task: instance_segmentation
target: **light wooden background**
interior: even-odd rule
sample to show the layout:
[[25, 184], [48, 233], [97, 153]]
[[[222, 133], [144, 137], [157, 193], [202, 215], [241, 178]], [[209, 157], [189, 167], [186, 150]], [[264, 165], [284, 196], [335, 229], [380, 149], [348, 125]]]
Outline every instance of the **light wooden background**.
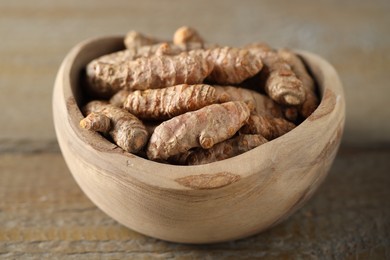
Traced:
[[61, 60], [73, 45], [87, 38], [111, 34], [123, 34], [132, 29], [163, 37], [170, 37], [176, 28], [182, 25], [190, 25], [196, 27], [207, 40], [224, 44], [239, 45], [255, 41], [266, 41], [277, 47], [287, 46], [311, 51], [320, 54], [331, 62], [339, 72], [345, 87], [348, 114], [344, 143], [360, 144], [390, 142], [390, 111], [388, 103], [390, 96], [389, 78], [390, 58], [390, 2], [385, 0], [365, 1], [295, 1], [291, 4], [286, 1], [207, 1], [181, 1], [177, 0], [165, 1], [144, 0], [140, 1], [116, 0], [105, 1], [81, 0], [37, 0], [33, 1], [21, 0], [10, 1], [0, 0], [0, 32], [2, 36], [0, 43], [0, 108], [2, 121], [0, 135], [0, 140], [10, 141], [24, 139], [35, 141], [51, 142], [55, 141], [51, 112], [51, 95], [54, 78]]
[[[245, 1], [221, 0], [213, 1], [145, 0], [139, 1], [117, 0], [104, 1], [82, 0], [33, 0], [0, 1], [0, 258], [92, 258], [156, 257], [211, 258], [221, 255], [231, 259], [261, 257], [275, 258], [300, 256], [306, 258], [322, 257], [375, 259], [390, 258], [389, 196], [390, 146], [389, 72], [390, 64], [390, 2], [386, 0], [367, 1], [363, 0], [277, 1]], [[195, 26], [207, 40], [224, 44], [239, 45], [255, 41], [266, 41], [276, 47], [287, 46], [311, 51], [320, 54], [332, 63], [340, 75], [345, 87], [347, 106], [347, 119], [342, 149], [328, 179], [310, 203], [285, 223], [265, 233], [240, 241], [209, 246], [190, 246], [167, 243], [142, 236], [117, 224], [94, 206], [82, 193], [71, 177], [57, 146], [52, 120], [51, 97], [56, 72], [63, 58], [72, 46], [87, 38], [111, 34], [123, 34], [132, 29], [162, 37], [168, 37], [181, 25]]]

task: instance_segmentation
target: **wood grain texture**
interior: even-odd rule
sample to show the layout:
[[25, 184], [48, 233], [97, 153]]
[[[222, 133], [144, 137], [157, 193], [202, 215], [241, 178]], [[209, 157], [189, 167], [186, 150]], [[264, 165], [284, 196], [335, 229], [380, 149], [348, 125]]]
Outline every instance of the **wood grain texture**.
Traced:
[[328, 177], [309, 203], [285, 222], [263, 233], [245, 239], [224, 243], [197, 246], [171, 243], [144, 236], [122, 226], [98, 209], [83, 193], [72, 178], [60, 154], [15, 155], [0, 155], [0, 259], [6, 259], [123, 259], [134, 258], [141, 259], [162, 258], [195, 259], [251, 259], [261, 257], [268, 259], [388, 259], [390, 255], [390, 206], [388, 198], [390, 197], [390, 165], [388, 161], [390, 150], [370, 150], [342, 149], [337, 157]]
[[184, 186], [193, 189], [214, 189], [223, 187], [231, 184], [235, 182], [240, 180], [240, 176], [238, 175], [227, 172], [218, 172], [220, 173], [208, 174], [191, 175], [184, 177], [180, 177], [174, 180]]
[[[88, 62], [95, 58], [123, 47], [123, 37], [104, 37], [84, 41], [73, 48], [64, 60], [57, 75], [53, 97], [53, 112], [56, 132], [63, 155], [74, 177], [87, 196], [100, 208], [122, 224], [144, 234], [170, 241], [192, 243], [205, 243], [218, 242], [245, 237], [264, 230], [283, 221], [306, 202], [324, 179], [331, 165], [341, 140], [345, 117], [345, 104], [342, 86], [337, 74], [330, 64], [318, 56], [302, 51], [298, 52], [304, 59], [317, 81], [323, 99], [310, 117], [287, 134], [243, 154], [223, 161], [197, 166], [176, 166], [153, 162], [124, 152], [95, 132], [88, 131], [80, 128], [79, 123], [83, 117], [78, 106], [82, 106], [83, 100], [80, 79], [83, 70]], [[245, 223], [241, 222], [240, 215], [247, 215]], [[228, 178], [232, 175], [236, 176], [234, 182]], [[230, 175], [220, 176], [222, 172]], [[184, 182], [176, 180], [188, 180]]]

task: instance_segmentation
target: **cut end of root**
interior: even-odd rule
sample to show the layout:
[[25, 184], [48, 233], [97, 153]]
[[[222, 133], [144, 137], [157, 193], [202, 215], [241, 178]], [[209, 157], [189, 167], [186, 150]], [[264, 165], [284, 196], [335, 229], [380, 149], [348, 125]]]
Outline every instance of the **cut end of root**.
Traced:
[[202, 38], [196, 30], [192, 28], [187, 26], [183, 26], [176, 30], [173, 37], [173, 43], [176, 44], [185, 44], [191, 42], [195, 42], [202, 43], [203, 45], [203, 40]]
[[214, 144], [213, 138], [207, 137], [208, 138], [204, 138], [200, 140], [200, 143], [203, 149], [207, 149], [211, 148]]
[[80, 127], [86, 129], [90, 129], [90, 126], [87, 121], [83, 119], [84, 120], [81, 120], [79, 124], [80, 124]]
[[300, 105], [302, 103], [300, 99], [297, 96], [289, 94], [285, 94], [287, 95], [283, 95], [282, 99], [284, 104], [293, 105]]
[[98, 66], [97, 62], [93, 62], [89, 63], [86, 67], [86, 70], [87, 78], [93, 79], [93, 77], [94, 79], [97, 73], [97, 70], [99, 70], [99, 66]]

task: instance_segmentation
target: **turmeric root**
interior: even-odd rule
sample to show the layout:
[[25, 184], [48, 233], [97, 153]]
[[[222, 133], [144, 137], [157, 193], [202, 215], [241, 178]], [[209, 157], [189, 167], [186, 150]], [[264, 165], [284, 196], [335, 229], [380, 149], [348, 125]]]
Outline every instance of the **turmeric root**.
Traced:
[[267, 142], [267, 139], [266, 139], [260, 135], [239, 135], [239, 136], [224, 141], [213, 146], [212, 148], [208, 149], [197, 148], [191, 151], [185, 156], [178, 157], [180, 161], [177, 161], [178, 164], [197, 165], [205, 164], [214, 162], [219, 161], [233, 157], [248, 151]]
[[285, 119], [286, 119], [291, 122], [296, 122], [298, 120], [299, 114], [298, 108], [294, 106], [290, 106], [288, 107], [286, 106], [282, 108], [283, 114]]
[[309, 91], [306, 94], [306, 101], [300, 106], [299, 111], [300, 115], [304, 118], [306, 118], [308, 117], [315, 111], [319, 104], [319, 100], [318, 97], [315, 92]]
[[306, 89], [310, 89], [311, 91], [315, 91], [315, 86], [314, 82], [312, 78], [308, 73], [305, 67], [305, 66], [299, 57], [295, 54], [289, 50], [285, 48], [283, 48], [278, 50], [278, 55], [289, 64], [296, 75], [302, 82], [305, 88]]
[[96, 63], [100, 63], [117, 64], [123, 62], [127, 60], [133, 60], [136, 55], [136, 51], [132, 50], [124, 49], [126, 50], [122, 50], [107, 54], [99, 57], [93, 60], [87, 64], [87, 70], [89, 70], [94, 67]]
[[215, 144], [223, 141], [233, 136], [244, 124], [250, 115], [250, 110], [244, 102], [236, 101], [234, 102], [228, 102], [221, 104], [213, 104], [200, 109], [177, 116], [159, 125], [151, 136], [147, 150], [147, 155], [150, 160], [166, 160], [170, 157], [185, 152], [194, 147], [201, 147], [205, 149], [209, 149]]
[[[283, 117], [289, 121], [292, 122], [296, 122], [298, 118], [298, 107], [294, 106], [283, 106], [277, 103], [266, 95], [261, 94], [256, 91], [246, 89], [246, 91], [251, 91], [252, 94], [255, 100], [256, 107], [256, 111], [262, 114], [265, 112], [271, 116], [280, 118]], [[256, 85], [255, 90], [257, 86], [258, 88], [258, 81], [256, 84], [254, 78], [252, 78], [250, 83], [247, 80], [248, 87], [252, 87], [255, 82]], [[255, 80], [260, 80], [257, 76]]]
[[104, 55], [90, 62], [87, 66], [94, 66], [94, 63], [102, 63], [117, 64], [128, 61], [135, 60], [142, 57], [149, 57], [155, 55], [177, 55], [183, 52], [187, 52], [193, 50], [201, 49], [203, 44], [195, 43], [191, 43], [175, 45], [170, 43], [157, 43], [157, 44], [142, 46], [138, 48], [134, 48], [128, 49], [123, 50]]
[[157, 43], [163, 42], [165, 41], [149, 36], [147, 36], [143, 34], [136, 31], [129, 31], [126, 35], [124, 41], [124, 43], [127, 49], [136, 49], [143, 46], [156, 44]]
[[256, 113], [261, 114], [269, 115], [273, 117], [284, 118], [291, 122], [295, 122], [298, 117], [298, 111], [297, 107], [283, 107], [268, 97], [257, 92], [252, 90], [238, 87], [230, 86], [219, 86], [213, 85], [216, 90], [218, 102], [221, 103], [229, 101], [242, 101], [246, 103], [250, 109], [252, 111]]
[[265, 115], [277, 118], [282, 118], [286, 119], [291, 122], [296, 122], [298, 118], [298, 111], [297, 107], [292, 107], [282, 106], [277, 103], [267, 96], [254, 91], [253, 91], [248, 90], [252, 93], [255, 102], [256, 108], [255, 106], [254, 114]]
[[254, 110], [256, 106], [256, 101], [254, 96], [255, 92], [247, 89], [230, 86], [226, 86], [222, 87], [221, 86], [218, 88], [223, 88], [231, 97], [232, 101], [244, 101], [249, 107], [253, 107]]
[[268, 115], [273, 117], [280, 118], [284, 116], [283, 113], [283, 108], [277, 103], [267, 96], [256, 92], [252, 90], [252, 94], [255, 100], [256, 107], [255, 109], [255, 113], [263, 115]]
[[113, 105], [118, 107], [123, 108], [124, 103], [126, 100], [128, 96], [132, 91], [124, 89], [119, 91], [110, 98], [109, 103]]
[[[254, 43], [243, 48], [223, 47], [206, 43], [195, 29], [188, 27], [181, 27], [174, 33], [172, 41], [166, 41], [151, 37], [132, 31], [127, 34], [125, 40], [126, 49], [100, 57], [90, 62], [86, 68], [87, 92], [93, 96], [108, 99], [110, 103], [99, 101], [89, 102], [84, 109], [86, 117], [80, 123], [81, 127], [110, 135], [113, 141], [125, 150], [155, 161], [194, 165], [213, 162], [235, 156], [282, 135], [293, 129], [300, 120], [309, 116], [319, 104], [314, 82], [299, 57], [287, 49], [276, 50], [263, 43]], [[138, 117], [146, 121], [141, 122]]]
[[174, 44], [178, 44], [197, 43], [203, 44], [205, 42], [204, 41], [197, 31], [190, 27], [184, 26], [179, 28], [178, 28], [174, 34], [173, 38], [173, 42]]
[[163, 122], [161, 121], [143, 121], [144, 124], [148, 133], [149, 138], [150, 138], [154, 131], [157, 126]]
[[268, 115], [255, 114], [251, 114], [246, 125], [244, 125], [240, 131], [241, 134], [259, 134], [264, 137], [268, 140], [272, 140], [292, 130], [295, 126], [294, 124], [282, 118], [275, 118]]
[[202, 84], [193, 85], [182, 84], [161, 89], [152, 89], [141, 91], [137, 90], [129, 94], [124, 103], [123, 107], [131, 113], [139, 118], [146, 119], [167, 119], [187, 112], [196, 110], [208, 105], [215, 103], [217, 100], [215, 92], [215, 88], [209, 85]]
[[271, 51], [266, 47], [260, 45], [247, 48], [253, 55], [262, 60], [264, 67], [261, 73], [265, 79], [264, 90], [271, 98], [280, 104], [285, 105], [300, 105], [305, 101], [306, 93], [301, 80], [299, 80], [292, 70], [291, 66], [286, 62], [275, 52]]
[[[231, 48], [227, 47], [223, 48], [214, 48], [210, 52], [206, 50], [180, 53], [188, 48], [195, 49], [199, 47], [182, 47], [178, 46], [174, 47], [162, 44], [157, 46], [146, 46], [138, 50], [127, 50], [105, 56], [91, 62], [87, 67], [87, 74], [93, 92], [108, 97], [122, 88], [136, 89], [157, 88], [165, 87], [170, 85], [161, 85], [164, 81], [165, 75], [170, 76], [177, 71], [185, 70], [187, 66], [197, 63], [197, 66], [192, 66], [188, 74], [195, 73], [194, 67], [201, 68], [203, 73], [201, 78], [195, 81], [177, 82], [173, 85], [185, 83], [192, 84], [201, 83], [207, 75], [209, 80], [221, 84], [232, 84], [239, 83], [248, 78], [258, 73], [262, 67], [261, 59], [256, 59], [251, 53], [244, 49]], [[171, 55], [182, 54], [175, 56], [154, 55], [159, 52]], [[149, 72], [149, 83], [146, 78], [141, 72]], [[169, 71], [167, 67], [174, 67], [176, 71]], [[158, 72], [163, 72], [163, 74], [158, 74]]]
[[267, 80], [265, 84], [265, 90], [272, 99], [281, 104], [286, 105], [299, 105], [303, 103], [305, 99], [305, 93], [302, 82], [296, 77], [289, 66], [283, 62], [276, 56], [270, 55], [274, 57], [268, 57], [265, 62], [268, 66], [269, 71], [269, 75]]
[[92, 113], [95, 113], [103, 115], [110, 119], [111, 123], [111, 127], [108, 132], [116, 144], [123, 149], [131, 153], [136, 153], [142, 149], [145, 145], [147, 141], [148, 135], [147, 131], [143, 123], [134, 116], [127, 111], [102, 101], [91, 101], [85, 107], [84, 105], [83, 111], [87, 116]]
[[198, 52], [195, 51], [185, 52], [175, 56], [161, 55], [156, 55], [149, 57], [142, 57], [132, 61], [123, 62], [119, 64], [95, 63], [91, 66], [87, 66], [87, 77], [89, 81], [89, 87], [91, 92], [99, 96], [110, 96], [122, 89], [133, 90], [144, 90], [150, 88], [160, 88], [182, 84], [195, 84], [202, 83], [205, 78], [209, 75], [212, 69], [212, 64], [207, 58], [208, 52]]
[[80, 121], [80, 126], [85, 129], [91, 130], [99, 132], [106, 133], [110, 130], [111, 126], [110, 118], [109, 118], [103, 114], [93, 112], [89, 114], [85, 118]]
[[251, 90], [247, 89], [230, 86], [214, 86], [218, 97], [222, 96], [226, 93], [228, 101], [242, 101], [247, 104], [251, 111], [251, 115], [247, 123], [240, 132], [248, 134], [260, 134], [270, 140], [282, 135], [295, 127], [295, 125], [283, 119], [285, 116], [290, 121], [295, 121], [297, 117], [297, 109], [294, 107], [288, 107], [286, 108], [281, 106], [266, 96]]
[[256, 43], [251, 43], [244, 46], [243, 48], [251, 50], [252, 49], [257, 50], [256, 53], [259, 54], [257, 51], [259, 51], [263, 53], [273, 52], [274, 50], [271, 46], [264, 42], [254, 42]]
[[251, 110], [255, 110], [256, 106], [256, 101], [253, 94], [253, 91], [247, 89], [231, 86], [220, 86], [214, 85], [215, 91], [216, 89], [217, 96], [221, 103], [228, 101], [242, 101], [246, 103], [250, 109]]
[[260, 59], [259, 59], [249, 51], [245, 49], [233, 48], [227, 47], [222, 48], [215, 48], [211, 50], [210, 57], [214, 65], [214, 67], [211, 73], [206, 79], [212, 82], [218, 84], [226, 85], [231, 84], [237, 84], [242, 82], [246, 79], [251, 77], [257, 74], [261, 70], [263, 65]]
[[227, 101], [242, 101], [246, 103], [251, 110], [257, 113], [266, 114], [270, 115], [274, 117], [283, 117], [282, 107], [267, 96], [261, 94], [255, 91], [248, 89], [238, 87], [230, 86], [218, 86], [214, 85], [220, 104]]
[[104, 55], [90, 62], [91, 63], [86, 66], [93, 66], [93, 63], [97, 62], [100, 63], [104, 63], [115, 64], [122, 63], [122, 62], [134, 60], [141, 57], [149, 57], [158, 53], [165, 49], [165, 44], [161, 43], [157, 44], [144, 46], [137, 48], [127, 49], [119, 51]]
[[315, 92], [315, 85], [314, 81], [307, 71], [304, 64], [298, 56], [287, 49], [278, 49], [278, 55], [284, 59], [291, 67], [294, 72], [297, 76], [302, 82], [306, 93], [306, 99], [299, 109], [299, 113], [305, 118], [306, 118], [317, 108], [319, 104], [319, 100]]

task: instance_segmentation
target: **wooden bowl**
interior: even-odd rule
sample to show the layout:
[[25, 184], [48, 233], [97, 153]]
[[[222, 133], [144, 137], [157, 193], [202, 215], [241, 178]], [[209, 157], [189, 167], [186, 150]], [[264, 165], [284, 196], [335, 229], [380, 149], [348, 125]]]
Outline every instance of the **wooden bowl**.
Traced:
[[79, 122], [83, 117], [79, 108], [82, 101], [82, 93], [80, 87], [80, 76], [87, 63], [98, 56], [124, 48], [121, 37], [107, 37], [82, 42], [73, 48], [65, 58], [60, 68], [56, 79], [53, 97], [53, 110], [56, 133], [64, 157], [69, 168], [80, 187], [97, 206], [114, 219], [126, 226], [141, 233], [164, 240], [188, 243], [209, 243], [242, 238], [262, 231], [284, 220], [308, 200], [324, 179], [335, 157], [342, 135], [345, 117], [345, 102], [341, 83], [337, 74], [331, 65], [318, 56], [304, 51], [296, 51], [304, 59], [318, 83], [321, 95], [321, 103], [315, 112], [295, 129], [276, 139], [241, 155], [222, 161], [200, 166], [173, 166], [150, 161], [125, 152], [98, 134], [79, 127]]

